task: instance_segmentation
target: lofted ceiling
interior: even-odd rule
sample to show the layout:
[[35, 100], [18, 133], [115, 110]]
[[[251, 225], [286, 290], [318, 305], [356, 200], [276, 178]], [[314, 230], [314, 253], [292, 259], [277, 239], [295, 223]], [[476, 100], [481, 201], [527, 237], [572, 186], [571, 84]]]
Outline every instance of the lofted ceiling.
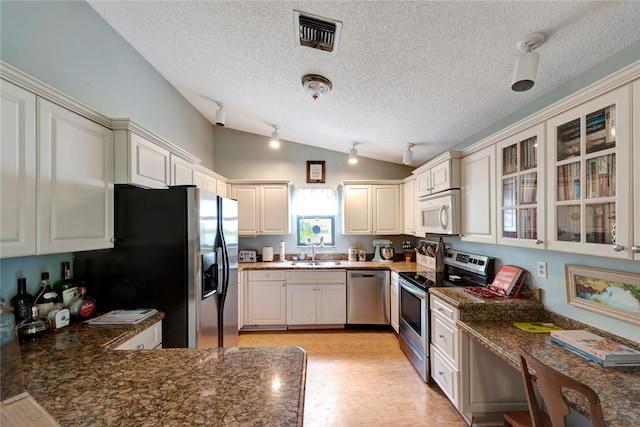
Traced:
[[[270, 136], [274, 125], [280, 126], [281, 139], [347, 153], [355, 141], [360, 156], [400, 163], [407, 143], [415, 144], [412, 165], [416, 167], [538, 98], [640, 39], [640, 2], [634, 1], [312, 1], [89, 1], [90, 5], [196, 108], [214, 124], [218, 101], [225, 105], [226, 127], [261, 135]], [[342, 22], [342, 28], [336, 54], [299, 46], [295, 37], [294, 10]], [[547, 41], [535, 50], [541, 55], [535, 87], [526, 92], [513, 92], [510, 88], [515, 61], [519, 53], [516, 45], [524, 36], [537, 32], [544, 33]], [[323, 75], [333, 83], [333, 90], [315, 101], [302, 87], [301, 78], [308, 73]]]

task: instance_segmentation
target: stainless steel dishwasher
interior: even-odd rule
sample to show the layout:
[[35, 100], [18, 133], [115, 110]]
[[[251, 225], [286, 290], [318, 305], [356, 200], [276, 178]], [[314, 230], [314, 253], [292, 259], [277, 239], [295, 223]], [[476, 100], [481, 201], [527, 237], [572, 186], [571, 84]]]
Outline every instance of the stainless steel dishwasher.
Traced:
[[376, 325], [386, 325], [390, 324], [390, 275], [389, 271], [375, 270], [349, 270], [347, 273], [347, 324]]

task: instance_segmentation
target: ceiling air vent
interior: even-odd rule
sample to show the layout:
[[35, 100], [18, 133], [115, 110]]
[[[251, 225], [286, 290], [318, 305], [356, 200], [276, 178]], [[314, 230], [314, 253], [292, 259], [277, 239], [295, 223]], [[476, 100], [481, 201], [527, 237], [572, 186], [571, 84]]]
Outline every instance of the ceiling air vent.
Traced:
[[342, 24], [341, 22], [304, 13], [298, 11], [294, 11], [295, 28], [297, 41], [300, 45], [336, 54]]

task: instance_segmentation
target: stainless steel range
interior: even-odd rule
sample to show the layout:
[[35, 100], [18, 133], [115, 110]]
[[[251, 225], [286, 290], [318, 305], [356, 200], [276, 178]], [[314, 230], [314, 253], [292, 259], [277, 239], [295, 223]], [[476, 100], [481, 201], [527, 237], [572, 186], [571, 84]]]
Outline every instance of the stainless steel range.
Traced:
[[399, 274], [400, 296], [400, 318], [399, 337], [400, 347], [419, 373], [425, 382], [430, 382], [429, 354], [430, 332], [430, 327], [429, 323], [430, 315], [428, 288], [433, 287], [441, 287], [458, 286], [462, 287], [487, 286], [493, 280], [494, 272], [494, 258], [455, 250], [449, 248], [445, 255], [445, 273], [438, 273], [427, 271], [403, 272]]

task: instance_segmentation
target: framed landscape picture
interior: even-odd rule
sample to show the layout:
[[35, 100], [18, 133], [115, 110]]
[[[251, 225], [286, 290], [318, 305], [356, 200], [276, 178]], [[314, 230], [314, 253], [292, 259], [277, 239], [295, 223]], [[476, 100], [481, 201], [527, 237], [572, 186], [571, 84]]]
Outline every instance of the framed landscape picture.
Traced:
[[640, 274], [629, 273], [569, 264], [565, 264], [565, 274], [567, 290], [567, 299], [570, 304], [634, 323], [640, 324]]

